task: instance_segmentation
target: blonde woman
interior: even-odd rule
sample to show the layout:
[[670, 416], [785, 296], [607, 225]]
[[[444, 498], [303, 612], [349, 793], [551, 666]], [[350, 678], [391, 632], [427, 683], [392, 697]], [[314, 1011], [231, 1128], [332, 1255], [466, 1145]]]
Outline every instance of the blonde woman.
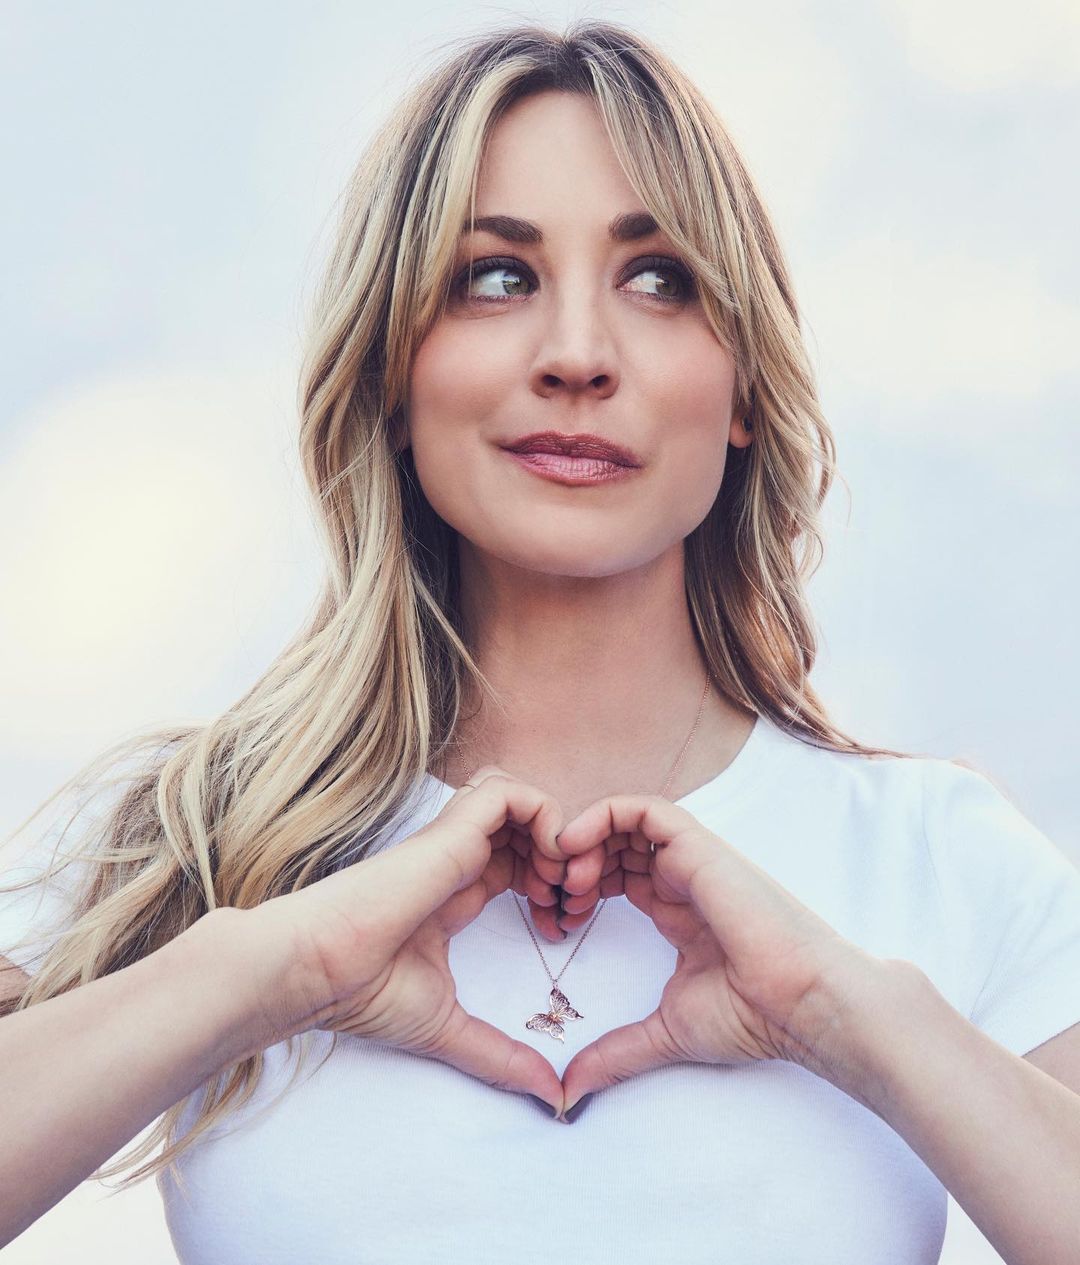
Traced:
[[[10, 1241], [82, 1180], [136, 1166], [128, 1182], [155, 1173], [183, 1265], [316, 1262], [866, 1262], [914, 1265], [939, 1259], [950, 1190], [1010, 1265], [1075, 1261], [1080, 1243], [1080, 875], [984, 775], [948, 760], [864, 746], [837, 730], [808, 682], [816, 642], [802, 587], [820, 544], [816, 516], [834, 475], [833, 440], [816, 398], [785, 260], [747, 170], [708, 103], [658, 49], [623, 27], [588, 21], [559, 34], [524, 25], [463, 43], [394, 110], [355, 171], [315, 314], [300, 396], [302, 462], [325, 527], [328, 580], [311, 622], [244, 698], [211, 722], [108, 753], [74, 784], [79, 801], [52, 868], [4, 894], [0, 1242]], [[111, 1168], [103, 1163], [155, 1121], [144, 1144]]]

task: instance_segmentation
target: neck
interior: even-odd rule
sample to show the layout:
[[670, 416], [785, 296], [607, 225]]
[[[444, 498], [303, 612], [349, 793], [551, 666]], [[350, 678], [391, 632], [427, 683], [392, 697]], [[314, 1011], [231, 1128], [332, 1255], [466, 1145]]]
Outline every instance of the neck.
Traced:
[[[707, 676], [685, 596], [682, 544], [639, 568], [608, 576], [566, 576], [525, 569], [481, 553], [460, 538], [461, 604], [467, 644], [503, 704], [503, 712], [486, 697], [465, 707], [455, 734], [458, 756], [439, 776], [456, 787], [481, 765], [493, 764], [554, 794], [568, 817], [606, 794], [661, 792], [695, 722]], [[710, 688], [696, 730], [665, 794], [675, 800], [716, 776], [735, 756], [751, 730], [755, 714]]]

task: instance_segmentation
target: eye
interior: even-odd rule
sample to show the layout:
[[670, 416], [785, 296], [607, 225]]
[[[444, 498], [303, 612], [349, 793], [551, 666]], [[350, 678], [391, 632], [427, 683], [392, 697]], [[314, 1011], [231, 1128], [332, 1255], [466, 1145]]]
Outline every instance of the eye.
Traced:
[[[526, 280], [529, 285], [534, 285], [531, 272], [516, 260], [508, 258], [489, 258], [477, 261], [464, 269], [454, 282], [453, 290], [456, 295], [467, 300], [483, 302], [500, 302], [509, 297], [523, 296], [522, 279]], [[478, 279], [487, 278], [494, 274], [494, 280], [480, 280], [481, 291], [477, 293]]]
[[[537, 284], [534, 273], [518, 260], [508, 257], [490, 257], [473, 262], [461, 271], [452, 283], [452, 293], [465, 302], [502, 303], [508, 299], [528, 297]], [[686, 266], [671, 258], [659, 256], [649, 256], [633, 261], [624, 275], [623, 284], [652, 273], [657, 277], [654, 288], [634, 288], [631, 292], [666, 303], [684, 303], [693, 297], [695, 289], [692, 275]]]
[[665, 302], [684, 302], [693, 296], [694, 288], [692, 276], [685, 266], [670, 258], [657, 256], [650, 256], [636, 261], [631, 265], [632, 271], [627, 274], [629, 281], [653, 273], [657, 278], [657, 290], [635, 290], [636, 293], [642, 293]]

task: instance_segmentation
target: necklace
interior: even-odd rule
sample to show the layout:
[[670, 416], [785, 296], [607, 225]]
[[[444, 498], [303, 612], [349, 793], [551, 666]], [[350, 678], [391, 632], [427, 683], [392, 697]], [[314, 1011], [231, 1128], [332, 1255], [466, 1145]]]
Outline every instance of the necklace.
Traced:
[[[567, 960], [557, 976], [552, 974], [527, 917], [515, 893], [513, 893], [515, 906], [518, 910], [552, 985], [546, 1011], [535, 1014], [524, 1023], [527, 1029], [546, 1033], [560, 1041], [564, 1040], [564, 1022], [585, 1018], [582, 1014], [573, 1008], [565, 994], [559, 989], [558, 983], [591, 930], [609, 898], [601, 900], [596, 910]], [[698, 728], [709, 688], [708, 674], [696, 717], [688, 736], [659, 794], [665, 795]], [[466, 769], [463, 784], [467, 784], [473, 770]]]

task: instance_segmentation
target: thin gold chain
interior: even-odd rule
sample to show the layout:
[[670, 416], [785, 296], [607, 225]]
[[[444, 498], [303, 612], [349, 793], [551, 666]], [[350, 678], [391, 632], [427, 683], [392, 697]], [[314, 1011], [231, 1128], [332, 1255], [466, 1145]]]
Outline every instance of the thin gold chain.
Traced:
[[[553, 975], [540, 948], [539, 943], [515, 893], [514, 902], [530, 936], [546, 972], [553, 986], [557, 987], [558, 981], [565, 972], [588, 935], [609, 898], [600, 901], [596, 911], [590, 920], [566, 962], [557, 976]], [[665, 795], [686, 752], [699, 726], [709, 688], [709, 678], [708, 673], [695, 721], [685, 742], [677, 757], [659, 794]], [[473, 769], [466, 769], [463, 784], [471, 777]]]

